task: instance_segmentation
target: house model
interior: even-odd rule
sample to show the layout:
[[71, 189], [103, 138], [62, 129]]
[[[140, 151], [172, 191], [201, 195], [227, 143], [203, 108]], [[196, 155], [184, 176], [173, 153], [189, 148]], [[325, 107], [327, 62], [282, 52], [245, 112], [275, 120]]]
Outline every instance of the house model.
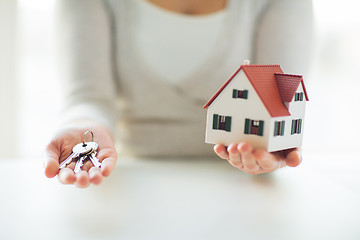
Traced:
[[302, 142], [305, 107], [305, 104], [308, 99], [303, 79], [301, 75], [284, 74], [279, 65], [250, 65], [246, 60], [243, 65], [236, 71], [204, 106], [203, 108], [207, 110], [206, 143], [219, 144], [223, 144], [227, 146], [232, 143], [237, 143], [245, 141], [249, 143], [255, 148], [263, 148], [270, 152], [282, 150], [301, 146]]

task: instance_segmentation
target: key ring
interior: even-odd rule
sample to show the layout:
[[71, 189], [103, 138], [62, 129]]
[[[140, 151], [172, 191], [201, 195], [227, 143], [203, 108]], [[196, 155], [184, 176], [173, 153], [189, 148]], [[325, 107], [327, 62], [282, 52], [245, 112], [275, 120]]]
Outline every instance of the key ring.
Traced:
[[83, 135], [83, 147], [87, 146], [87, 144], [85, 142], [85, 138], [88, 133], [91, 133], [92, 137], [92, 143], [94, 140], [94, 135], [92, 131], [86, 131]]

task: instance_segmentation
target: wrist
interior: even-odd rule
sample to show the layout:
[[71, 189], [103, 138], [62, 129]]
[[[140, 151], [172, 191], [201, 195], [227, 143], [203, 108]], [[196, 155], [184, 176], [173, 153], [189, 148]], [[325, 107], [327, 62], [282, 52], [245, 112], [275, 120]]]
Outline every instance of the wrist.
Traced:
[[98, 122], [91, 119], [75, 119], [65, 123], [60, 127], [63, 128], [74, 128], [79, 129], [96, 130], [94, 129], [99, 130], [99, 129], [104, 131], [109, 135], [112, 140], [114, 140], [113, 134], [112, 131], [102, 124]]

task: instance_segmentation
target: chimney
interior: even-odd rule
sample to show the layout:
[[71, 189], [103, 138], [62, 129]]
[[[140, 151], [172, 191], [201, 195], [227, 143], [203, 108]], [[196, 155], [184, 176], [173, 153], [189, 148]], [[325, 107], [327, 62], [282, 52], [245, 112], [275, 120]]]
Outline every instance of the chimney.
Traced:
[[244, 60], [243, 65], [250, 65], [250, 60]]

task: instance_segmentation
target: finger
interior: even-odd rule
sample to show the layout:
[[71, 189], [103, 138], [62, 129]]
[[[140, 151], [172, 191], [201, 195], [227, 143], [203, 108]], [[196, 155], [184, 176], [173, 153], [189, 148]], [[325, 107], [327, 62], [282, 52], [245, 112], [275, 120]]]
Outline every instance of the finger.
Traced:
[[229, 160], [230, 164], [234, 166], [235, 167], [239, 168], [243, 168], [243, 164], [242, 162], [241, 155], [238, 150], [238, 148], [237, 150], [238, 144], [231, 144], [227, 149], [228, 154], [229, 152]]
[[296, 149], [293, 151], [289, 152], [287, 156], [286, 157], [285, 161], [287, 165], [287, 166], [294, 167], [298, 166], [302, 161], [302, 159], [301, 150], [297, 149]]
[[220, 158], [228, 160], [226, 159], [229, 159], [229, 155], [224, 145], [220, 144], [216, 144], [214, 147], [214, 151]]
[[241, 153], [242, 157], [242, 161], [244, 168], [245, 171], [251, 174], [254, 174], [259, 173], [260, 168], [255, 159], [253, 155], [253, 149], [251, 145], [249, 143], [243, 142], [238, 145], [238, 151]]
[[89, 175], [88, 172], [85, 171], [81, 171], [79, 172], [75, 175], [76, 177], [76, 181], [75, 183], [77, 187], [82, 188], [88, 187], [90, 183]]
[[76, 181], [76, 177], [72, 169], [68, 168], [64, 168], [60, 170], [58, 176], [59, 181], [63, 184], [72, 184]]
[[94, 167], [92, 167], [89, 171], [90, 184], [91, 183], [92, 183], [96, 185], [100, 184], [102, 182], [103, 178], [100, 168]]
[[256, 162], [258, 163], [259, 167], [265, 171], [266, 172], [271, 172], [279, 168], [280, 166], [281, 160], [276, 158], [276, 156], [262, 149], [258, 149], [253, 153]]
[[101, 170], [102, 175], [106, 177], [108, 177], [114, 169], [115, 167], [116, 159], [115, 161], [113, 157], [109, 157], [111, 158], [107, 158], [102, 161]]
[[106, 150], [101, 150], [99, 153], [99, 159], [101, 163], [101, 169], [102, 175], [106, 177], [109, 176], [114, 169], [116, 164], [117, 159], [117, 155], [115, 151], [116, 150], [108, 149]]
[[59, 168], [59, 153], [58, 151], [53, 145], [49, 144], [46, 149], [45, 152], [45, 156], [44, 163], [45, 173], [46, 177], [51, 178], [55, 177], [57, 175]]

